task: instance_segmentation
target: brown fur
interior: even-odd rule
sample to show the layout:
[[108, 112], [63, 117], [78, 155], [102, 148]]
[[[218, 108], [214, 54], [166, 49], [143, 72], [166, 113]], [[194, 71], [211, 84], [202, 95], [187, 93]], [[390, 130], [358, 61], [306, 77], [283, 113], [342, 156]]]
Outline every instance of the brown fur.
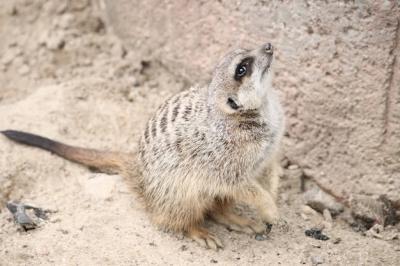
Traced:
[[77, 147], [64, 144], [60, 142], [56, 141], [33, 134], [20, 131], [8, 130], [0, 132], [8, 138], [22, 144], [38, 147], [49, 151], [71, 161], [79, 163], [103, 172], [112, 173], [120, 173], [126, 163], [132, 159], [132, 154], [116, 152], [109, 152], [92, 149]]
[[[222, 248], [222, 242], [202, 225], [207, 216], [233, 230], [249, 233], [261, 233], [265, 231], [264, 223], [274, 223], [278, 218], [278, 211], [275, 201], [277, 196], [280, 168], [277, 162], [277, 154], [284, 125], [283, 113], [271, 84], [272, 47], [267, 45], [254, 50], [237, 50], [225, 56], [218, 65], [209, 86], [205, 88], [195, 88], [179, 93], [166, 101], [149, 121], [140, 139], [137, 157], [121, 153], [99, 151], [73, 147], [41, 137], [27, 133], [12, 131], [2, 132], [9, 138], [19, 142], [49, 150], [67, 159], [93, 167], [109, 170], [116, 170], [128, 177], [141, 197], [154, 223], [164, 228], [178, 232], [182, 232], [203, 246], [214, 249]], [[234, 214], [233, 207], [236, 202], [243, 202], [255, 207], [263, 224]], [[244, 65], [248, 71], [241, 76], [237, 75], [239, 66]], [[138, 170], [142, 173], [136, 178], [132, 178], [132, 173]]]

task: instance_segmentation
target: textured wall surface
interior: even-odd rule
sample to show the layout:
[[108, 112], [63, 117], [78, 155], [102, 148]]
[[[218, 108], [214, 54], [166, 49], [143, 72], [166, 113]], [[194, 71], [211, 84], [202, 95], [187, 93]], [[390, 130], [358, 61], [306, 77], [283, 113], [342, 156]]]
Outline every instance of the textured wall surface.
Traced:
[[216, 61], [229, 49], [240, 46], [253, 47], [267, 41], [272, 42], [276, 46], [275, 69], [275, 85], [281, 92], [288, 118], [288, 140], [286, 155], [318, 177], [326, 185], [339, 187], [340, 192], [370, 194], [385, 193], [397, 197], [400, 189], [400, 65], [399, 24], [400, 14], [398, 1], [292, 1], [288, 4], [281, 1], [209, 1], [107, 0], [106, 4], [110, 22], [118, 35], [123, 39], [130, 50], [151, 58], [157, 58], [170, 70], [189, 79], [194, 83], [208, 80]]

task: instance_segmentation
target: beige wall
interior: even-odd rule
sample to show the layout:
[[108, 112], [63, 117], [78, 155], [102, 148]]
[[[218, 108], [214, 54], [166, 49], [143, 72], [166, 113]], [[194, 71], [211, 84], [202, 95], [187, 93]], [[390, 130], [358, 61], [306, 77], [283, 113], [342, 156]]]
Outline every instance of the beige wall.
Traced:
[[173, 72], [191, 79], [194, 83], [208, 79], [215, 63], [228, 49], [239, 46], [253, 47], [269, 40], [276, 46], [275, 85], [281, 91], [288, 118], [287, 132], [290, 137], [286, 144], [288, 158], [307, 168], [327, 185], [336, 185], [340, 192], [365, 193], [387, 193], [398, 198], [400, 187], [400, 83], [399, 9], [397, 1], [318, 1], [255, 1], [168, 1], [106, 0], [109, 20], [117, 34], [122, 38], [131, 50], [141, 55], [159, 59]]

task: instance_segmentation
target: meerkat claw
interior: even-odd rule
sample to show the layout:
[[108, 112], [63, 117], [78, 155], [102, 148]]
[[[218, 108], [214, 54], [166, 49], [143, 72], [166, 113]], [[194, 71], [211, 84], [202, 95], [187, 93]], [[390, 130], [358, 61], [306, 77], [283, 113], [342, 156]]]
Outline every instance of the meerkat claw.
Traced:
[[193, 229], [187, 233], [187, 235], [201, 246], [205, 248], [213, 249], [214, 250], [223, 249], [223, 246], [224, 247], [220, 239], [206, 230], [207, 229], [201, 228], [195, 228], [197, 229]]
[[265, 233], [268, 234], [271, 232], [273, 225], [269, 223], [266, 223], [265, 226]]
[[232, 225], [227, 226], [227, 229], [231, 231], [242, 232], [248, 234], [253, 234], [254, 232], [254, 231], [251, 227], [247, 226], [241, 226], [234, 224], [230, 224]]
[[263, 233], [265, 232], [265, 227], [262, 223], [258, 223], [244, 217], [242, 217], [234, 213], [225, 211], [226, 212], [220, 213], [214, 213], [212, 214], [212, 218], [218, 223], [225, 226], [228, 230], [232, 231], [241, 232], [248, 234]]

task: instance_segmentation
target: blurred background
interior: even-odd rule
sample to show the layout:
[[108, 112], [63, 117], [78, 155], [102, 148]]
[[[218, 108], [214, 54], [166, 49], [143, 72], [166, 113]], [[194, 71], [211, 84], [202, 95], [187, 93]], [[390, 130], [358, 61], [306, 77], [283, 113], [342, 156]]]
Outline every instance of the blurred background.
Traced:
[[290, 160], [310, 169], [309, 173], [330, 184], [343, 187], [344, 190], [371, 194], [384, 192], [398, 194], [400, 187], [400, 67], [396, 60], [399, 53], [399, 10], [397, 1], [292, 1], [288, 3], [284, 1], [145, 1], [106, 1], [110, 24], [128, 47], [137, 53], [159, 60], [170, 70], [192, 82], [208, 79], [215, 64], [227, 50], [237, 47], [253, 47], [270, 40], [275, 46], [277, 51], [275, 59], [275, 86], [281, 92], [287, 114], [287, 135], [290, 139], [285, 153]]
[[[135, 147], [136, 140], [150, 115], [170, 95], [194, 85], [206, 85], [217, 61], [229, 50], [239, 47], [251, 48], [270, 41], [275, 47], [274, 84], [279, 93], [286, 112], [287, 124], [282, 162], [286, 172], [282, 182], [280, 203], [287, 221], [305, 228], [327, 218], [310, 215], [303, 207], [322, 194], [314, 187], [304, 187], [304, 180], [310, 179], [348, 202], [358, 195], [375, 201], [383, 194], [400, 208], [400, 15], [399, 2], [395, 0], [375, 1], [240, 1], [76, 0], [0, 0], [0, 130], [10, 128], [34, 132], [81, 146], [118, 150], [129, 150]], [[87, 170], [40, 151], [14, 145], [0, 137], [0, 202], [29, 198], [41, 204], [69, 210], [70, 215], [76, 216], [77, 209], [89, 202], [83, 214], [90, 221], [106, 204], [110, 216], [120, 205], [131, 208], [128, 197], [118, 192], [124, 183], [119, 179], [109, 179], [96, 173], [92, 179]], [[341, 246], [327, 244], [320, 251], [323, 262], [355, 264], [364, 263], [393, 263], [400, 258], [398, 240], [382, 241], [375, 237], [364, 239], [346, 226], [336, 233], [352, 244]], [[304, 232], [291, 234], [295, 241], [263, 242], [254, 256], [243, 255], [242, 262], [261, 264], [266, 256], [274, 263], [319, 262], [314, 247], [303, 242]], [[121, 245], [133, 245], [134, 253], [145, 258], [134, 262], [160, 263], [164, 255], [169, 263], [174, 259], [167, 249], [159, 248], [157, 257], [145, 252], [138, 237], [132, 236], [131, 220], [116, 220], [108, 215], [96, 222], [128, 228], [128, 232], [120, 232]], [[93, 263], [105, 244], [101, 241], [95, 249], [84, 246], [92, 240], [88, 234], [76, 240], [91, 257], [78, 253], [75, 246], [59, 246], [60, 256], [77, 256], [75, 261]], [[220, 262], [237, 263], [238, 250], [255, 249], [239, 236], [224, 242], [233, 241], [234, 248], [221, 255]], [[173, 238], [146, 229], [145, 235], [179, 249]], [[176, 263], [189, 263], [194, 256], [200, 264], [211, 261], [201, 253], [183, 255]], [[132, 262], [129, 253], [113, 257], [118, 251], [109, 249], [112, 264]], [[90, 232], [113, 243], [116, 232]], [[54, 252], [48, 245], [30, 249], [28, 253], [34, 257], [46, 248]], [[62, 217], [71, 232], [75, 230], [75, 219]], [[12, 246], [16, 247], [25, 243], [13, 234]], [[382, 209], [372, 215], [373, 219], [388, 216]], [[10, 258], [27, 262], [8, 248]], [[301, 252], [300, 260], [296, 255], [278, 256], [289, 251]], [[138, 225], [147, 226], [145, 216], [135, 210], [135, 215], [144, 217]], [[14, 232], [12, 225], [5, 223], [3, 232]], [[264, 249], [276, 250], [272, 255], [265, 255]], [[355, 248], [351, 238], [356, 239], [361, 248]], [[61, 235], [56, 241], [61, 242], [69, 235]], [[53, 262], [63, 263], [61, 259], [52, 257]], [[383, 255], [383, 250], [390, 250], [390, 255]], [[31, 237], [32, 244], [39, 238]], [[329, 208], [334, 217], [335, 208]], [[44, 234], [40, 239], [50, 240]], [[364, 254], [362, 248], [370, 245]], [[276, 234], [285, 235], [283, 229]]]

